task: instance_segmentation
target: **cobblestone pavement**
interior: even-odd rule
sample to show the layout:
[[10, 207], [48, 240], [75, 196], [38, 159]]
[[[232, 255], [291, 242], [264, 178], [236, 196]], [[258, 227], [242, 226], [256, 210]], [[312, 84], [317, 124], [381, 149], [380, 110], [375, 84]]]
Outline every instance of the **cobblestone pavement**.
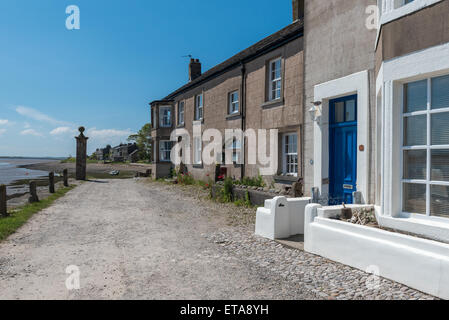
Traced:
[[236, 256], [240, 259], [248, 261], [255, 268], [259, 269], [259, 273], [275, 274], [308, 291], [321, 299], [355, 300], [433, 300], [433, 297], [405, 286], [326, 259], [303, 251], [288, 248], [276, 242], [256, 236], [250, 228], [240, 227], [236, 228], [230, 228], [211, 234], [203, 235], [209, 240], [222, 247], [223, 256]]

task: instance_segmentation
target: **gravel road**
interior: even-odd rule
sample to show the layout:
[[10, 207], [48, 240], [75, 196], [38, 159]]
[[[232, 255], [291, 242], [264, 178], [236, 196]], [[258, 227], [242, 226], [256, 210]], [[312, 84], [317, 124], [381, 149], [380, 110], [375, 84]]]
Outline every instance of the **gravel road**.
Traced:
[[[292, 299], [435, 299], [430, 296], [386, 279], [373, 279], [369, 274], [305, 252], [288, 248], [278, 243], [254, 236], [254, 210], [229, 204], [220, 204], [207, 199], [207, 192], [198, 187], [177, 186], [143, 179], [105, 180], [85, 182], [59, 200], [51, 207], [35, 215], [26, 225], [0, 245], [0, 299]], [[77, 266], [80, 273], [80, 290], [66, 290], [67, 266]]]
[[[192, 190], [184, 193], [175, 188], [159, 183], [150, 183], [134, 179], [121, 180], [107, 180], [85, 182], [59, 200], [51, 207], [37, 214], [24, 226], [0, 245], [0, 299], [314, 299], [314, 295], [291, 283], [287, 279], [258, 270], [237, 256], [223, 254], [222, 248], [214, 242], [207, 239], [206, 235], [228, 226], [229, 220], [218, 206], [192, 196]], [[70, 290], [66, 289], [66, 267], [75, 265], [80, 269], [80, 290]]]

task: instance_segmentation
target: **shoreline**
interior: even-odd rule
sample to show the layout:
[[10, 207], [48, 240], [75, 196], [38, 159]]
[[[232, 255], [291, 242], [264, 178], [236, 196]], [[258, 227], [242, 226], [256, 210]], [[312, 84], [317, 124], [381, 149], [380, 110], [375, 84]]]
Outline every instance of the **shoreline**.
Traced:
[[[87, 163], [87, 179], [129, 179], [134, 177], [138, 171], [140, 173], [145, 173], [147, 169], [151, 168], [151, 165], [115, 164]], [[37, 182], [37, 191], [40, 198], [45, 198], [49, 196], [48, 187], [48, 176], [44, 176], [35, 178], [15, 180], [7, 184], [7, 188], [15, 191], [7, 196], [9, 207], [17, 207], [28, 203], [29, 184], [32, 180]], [[62, 163], [59, 161], [50, 161], [31, 164], [17, 165], [17, 167], [31, 170], [35, 170], [55, 173], [55, 183], [57, 188], [61, 188], [63, 179], [62, 174], [64, 169], [68, 169], [69, 181], [70, 186], [78, 184], [75, 179], [76, 167], [76, 163]], [[114, 170], [120, 171], [119, 176], [111, 176], [109, 173]]]
[[[141, 173], [145, 173], [147, 169], [151, 169], [151, 165], [139, 164], [129, 164], [125, 163], [121, 164], [113, 163], [115, 164], [91, 163], [87, 163], [87, 176], [98, 179], [111, 178], [109, 179], [126, 178], [133, 178], [137, 172]], [[75, 178], [76, 169], [76, 163], [62, 163], [58, 160], [53, 162], [44, 162], [17, 166], [20, 168], [50, 172], [54, 172], [56, 174], [62, 174], [63, 170], [67, 168], [69, 177]], [[119, 176], [112, 176], [108, 173], [115, 170], [120, 171]]]

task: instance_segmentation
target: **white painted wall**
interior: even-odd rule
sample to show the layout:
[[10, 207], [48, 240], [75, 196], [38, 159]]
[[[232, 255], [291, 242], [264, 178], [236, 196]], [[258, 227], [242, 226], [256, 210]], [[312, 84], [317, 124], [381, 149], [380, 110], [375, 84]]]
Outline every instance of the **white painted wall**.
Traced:
[[272, 240], [277, 239], [286, 239], [293, 235], [304, 234], [304, 215], [306, 205], [310, 203], [311, 198], [293, 198], [277, 197], [265, 201], [265, 207], [257, 209], [256, 218], [255, 234]]
[[305, 242], [304, 247], [306, 251], [365, 271], [375, 269], [379, 271], [378, 275], [406, 285], [413, 288], [444, 299], [449, 299], [449, 245], [437, 242], [386, 231], [370, 227], [362, 226], [340, 221], [323, 218], [318, 216], [318, 210], [322, 207], [316, 204], [306, 206], [305, 215]]

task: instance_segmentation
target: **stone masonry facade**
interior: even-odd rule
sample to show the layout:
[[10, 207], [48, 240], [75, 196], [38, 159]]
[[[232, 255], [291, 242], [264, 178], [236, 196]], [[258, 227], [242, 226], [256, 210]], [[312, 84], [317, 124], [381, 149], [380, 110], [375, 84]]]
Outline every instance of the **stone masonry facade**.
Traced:
[[[218, 129], [225, 139], [225, 129], [254, 129], [279, 129], [278, 148], [278, 170], [276, 175], [263, 177], [268, 185], [272, 184], [277, 176], [285, 175], [283, 164], [282, 140], [283, 134], [297, 134], [297, 144], [298, 168], [290, 178], [291, 183], [302, 176], [300, 155], [301, 127], [303, 120], [303, 57], [302, 20], [296, 20], [290, 25], [206, 72], [191, 79], [189, 83], [163, 99], [151, 102], [153, 127], [152, 137], [155, 162], [152, 175], [157, 178], [167, 176], [174, 167], [170, 162], [160, 160], [160, 144], [170, 140], [170, 132], [178, 128], [184, 128], [193, 137], [193, 125], [195, 118], [195, 98], [201, 94], [203, 98], [203, 108], [202, 131], [209, 129]], [[247, 160], [249, 150], [245, 139], [243, 149], [239, 150], [245, 164], [222, 165], [228, 177], [240, 180], [243, 176], [258, 177], [261, 165], [248, 165]], [[280, 99], [269, 100], [270, 62], [277, 59], [281, 60], [281, 88]], [[187, 165], [188, 172], [196, 179], [207, 180], [215, 178], [216, 165]], [[230, 94], [238, 92], [239, 112], [229, 114]], [[161, 111], [170, 108], [171, 121], [165, 123], [166, 127], [161, 127]], [[180, 106], [184, 106], [184, 122], [180, 121]], [[190, 140], [191, 158], [194, 159], [194, 151], [193, 139]], [[199, 61], [192, 58], [191, 64], [197, 69]], [[222, 141], [224, 147], [227, 141]], [[189, 74], [196, 74], [190, 70]]]

